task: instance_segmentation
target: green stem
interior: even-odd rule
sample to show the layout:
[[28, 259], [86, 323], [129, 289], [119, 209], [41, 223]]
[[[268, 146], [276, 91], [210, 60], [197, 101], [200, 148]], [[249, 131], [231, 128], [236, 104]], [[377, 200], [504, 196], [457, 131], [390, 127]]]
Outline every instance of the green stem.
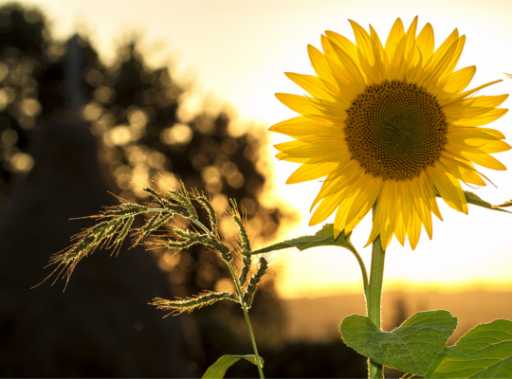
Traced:
[[260, 379], [265, 379], [265, 376], [263, 370], [262, 360], [260, 355], [259, 354], [253, 329], [249, 314], [247, 307], [243, 304], [242, 308], [245, 320], [249, 334], [253, 351], [258, 361], [258, 365], [257, 365], [259, 376]]
[[228, 268], [234, 284], [235, 288], [243, 314], [244, 318], [248, 331], [254, 355], [257, 357], [258, 364], [257, 365], [259, 376], [260, 379], [265, 379], [263, 368], [263, 360], [259, 354], [254, 332], [250, 318], [247, 305], [244, 300], [244, 295], [240, 284], [237, 276], [230, 262], [224, 260], [224, 262]]
[[352, 244], [349, 244], [349, 250], [352, 252], [356, 259], [360, 268], [362, 277], [365, 299], [367, 299], [369, 295], [368, 293], [369, 289], [368, 277], [366, 267], [360, 255]]
[[[381, 319], [381, 304], [382, 288], [385, 256], [385, 252], [382, 247], [380, 237], [379, 237], [373, 242], [372, 251], [372, 257], [370, 273], [370, 277], [367, 300], [367, 306], [368, 318], [373, 322], [376, 327], [380, 329]], [[384, 378], [383, 373], [383, 366], [369, 359], [368, 362], [368, 379], [380, 379]]]

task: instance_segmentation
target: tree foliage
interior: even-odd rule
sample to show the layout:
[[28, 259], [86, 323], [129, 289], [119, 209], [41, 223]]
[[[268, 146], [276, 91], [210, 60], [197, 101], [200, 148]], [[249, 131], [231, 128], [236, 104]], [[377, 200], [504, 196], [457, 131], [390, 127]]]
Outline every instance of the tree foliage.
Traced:
[[[111, 64], [103, 60], [94, 45], [85, 35], [75, 36], [67, 40], [60, 40], [54, 37], [45, 15], [37, 9], [11, 3], [0, 6], [0, 208], [13, 193], [14, 185], [20, 178], [30, 176], [38, 158], [33, 154], [32, 147], [38, 128], [47, 121], [61, 117], [72, 101], [66, 79], [69, 75], [70, 39], [79, 44], [79, 66], [76, 74], [78, 91], [72, 93], [83, 102], [82, 114], [100, 147], [99, 155], [112, 191], [132, 201], [148, 196], [142, 189], [152, 186], [165, 191], [176, 187], [181, 179], [185, 185], [206, 190], [211, 195], [214, 214], [223, 215], [229, 208], [229, 198], [235, 198], [242, 209], [247, 232], [252, 239], [267, 238], [274, 234], [283, 212], [277, 207], [263, 206], [260, 200], [265, 186], [265, 177], [257, 167], [261, 159], [261, 145], [265, 143], [263, 137], [250, 131], [250, 124], [245, 127], [246, 132], [233, 134], [233, 120], [229, 112], [207, 110], [201, 107], [190, 117], [182, 117], [181, 109], [191, 90], [177, 80], [167, 66], [149, 65], [137, 40], [132, 39], [120, 45]], [[226, 277], [226, 271], [200, 246], [193, 246], [189, 253], [178, 258], [169, 254], [156, 255], [160, 267], [167, 271], [173, 291], [177, 296], [187, 297], [206, 287], [216, 291]], [[265, 322], [270, 318], [278, 329], [283, 317], [271, 280], [267, 280], [256, 296], [261, 297], [254, 310], [256, 328], [259, 319]], [[204, 329], [232, 327], [231, 333], [236, 335], [239, 318], [236, 311], [228, 306], [216, 316], [204, 311], [199, 318], [199, 334], [207, 338]], [[218, 218], [219, 229], [228, 239], [237, 226], [229, 221], [231, 216], [225, 215]], [[218, 351], [207, 351], [204, 357], [206, 363], [218, 355]], [[277, 334], [267, 327], [270, 340]], [[218, 349], [230, 349], [219, 341]], [[81, 181], [78, 172], [72, 180]], [[211, 341], [205, 340], [203, 345], [212, 346]]]

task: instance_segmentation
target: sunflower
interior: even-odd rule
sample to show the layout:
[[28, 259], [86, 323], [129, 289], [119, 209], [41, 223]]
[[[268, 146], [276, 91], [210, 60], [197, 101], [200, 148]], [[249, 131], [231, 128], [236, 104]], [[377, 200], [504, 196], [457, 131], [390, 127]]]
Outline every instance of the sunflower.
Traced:
[[395, 21], [384, 44], [372, 26], [367, 30], [350, 20], [356, 42], [329, 30], [321, 38], [323, 52], [310, 45], [307, 50], [316, 75], [285, 74], [307, 92], [306, 96], [276, 93], [278, 100], [300, 115], [272, 126], [270, 130], [291, 136], [294, 140], [276, 145], [278, 158], [302, 164], [287, 180], [287, 184], [324, 178], [322, 187], [313, 202], [310, 225], [318, 224], [334, 213], [334, 230], [336, 235], [342, 232], [349, 233], [373, 207], [373, 225], [368, 243], [380, 236], [382, 245], [386, 247], [394, 235], [403, 246], [407, 238], [413, 250], [418, 243], [422, 227], [432, 239], [432, 213], [442, 220], [436, 198], [440, 197], [452, 208], [467, 214], [467, 202], [461, 184], [485, 186], [485, 177], [475, 165], [502, 171], [506, 167], [490, 154], [510, 149], [502, 132], [482, 126], [502, 117], [508, 109], [498, 108], [509, 95], [475, 96], [478, 91], [500, 81], [496, 80], [468, 90], [468, 86], [476, 71], [475, 66], [455, 69], [465, 43], [465, 37], [455, 29], [439, 47], [435, 48], [433, 27], [428, 23], [417, 33], [418, 20], [416, 16], [406, 31], [400, 18]]

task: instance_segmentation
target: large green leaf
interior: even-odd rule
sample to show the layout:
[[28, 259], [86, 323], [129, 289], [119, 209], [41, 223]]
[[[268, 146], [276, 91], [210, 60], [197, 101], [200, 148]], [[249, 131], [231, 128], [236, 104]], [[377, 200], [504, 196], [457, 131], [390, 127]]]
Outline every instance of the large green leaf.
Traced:
[[483, 199], [474, 193], [468, 191], [464, 191], [465, 197], [468, 203], [481, 207], [502, 212], [512, 213], [508, 210], [504, 209], [504, 208], [512, 206], [512, 201], [507, 202], [499, 205], [494, 205], [487, 201]]
[[448, 348], [443, 358], [440, 363], [427, 378], [504, 378], [512, 378], [512, 321], [508, 320], [497, 320], [487, 324], [482, 324], [474, 328], [462, 337], [455, 346]]
[[327, 224], [314, 235], [304, 236], [281, 242], [256, 250], [251, 253], [253, 254], [257, 254], [294, 247], [303, 250], [314, 247], [331, 245], [344, 247], [352, 251], [356, 250], [349, 241], [349, 237], [343, 233], [340, 233], [336, 239], [334, 238], [333, 225], [331, 224]]
[[246, 360], [257, 366], [258, 366], [258, 361], [262, 359], [253, 354], [248, 354], [246, 355], [224, 355], [222, 356], [210, 366], [208, 368], [204, 374], [203, 373], [202, 379], [221, 379], [225, 377], [226, 372], [229, 368], [240, 360]]
[[340, 326], [342, 338], [346, 345], [363, 355], [382, 365], [394, 368], [405, 372], [423, 376], [439, 361], [439, 357], [445, 351], [445, 343], [456, 327], [457, 321], [448, 311], [431, 311], [417, 313], [391, 332], [384, 332], [377, 329], [370, 319], [364, 316], [354, 315], [347, 317]]

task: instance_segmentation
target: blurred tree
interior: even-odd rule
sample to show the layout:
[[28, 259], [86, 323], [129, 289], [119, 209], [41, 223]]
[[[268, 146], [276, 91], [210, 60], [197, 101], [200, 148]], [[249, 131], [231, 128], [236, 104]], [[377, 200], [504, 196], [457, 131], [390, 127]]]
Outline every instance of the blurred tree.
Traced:
[[[105, 348], [116, 341], [92, 336], [75, 352], [61, 341], [70, 330], [58, 329], [59, 319], [47, 324], [26, 325], [42, 315], [40, 311], [55, 307], [54, 317], [74, 299], [82, 302], [83, 317], [90, 315], [100, 298], [118, 293], [119, 309], [165, 290], [148, 256], [138, 259], [131, 255], [116, 263], [96, 256], [84, 267], [81, 276], [75, 278], [65, 298], [54, 289], [27, 290], [39, 279], [40, 270], [51, 253], [64, 246], [66, 239], [83, 223], [68, 224], [67, 218], [90, 214], [108, 203], [100, 167], [96, 160], [97, 144], [106, 177], [127, 197], [143, 196], [142, 189], [152, 183], [165, 190], [182, 180], [188, 185], [208, 189], [219, 213], [226, 209], [228, 197], [235, 197], [246, 212], [248, 228], [253, 238], [269, 238], [275, 233], [282, 211], [263, 206], [259, 200], [265, 184], [265, 176], [256, 168], [262, 137], [251, 133], [233, 135], [228, 114], [201, 111], [191, 120], [181, 120], [178, 112], [186, 92], [171, 76], [167, 67], [152, 67], [145, 62], [134, 40], [121, 46], [112, 66], [103, 64], [93, 46], [83, 37], [73, 39], [79, 46], [79, 67], [70, 68], [68, 43], [53, 39], [42, 12], [8, 3], [0, 8], [0, 121], [1, 177], [0, 190], [3, 210], [0, 228], [2, 256], [1, 260], [4, 296], [18, 303], [3, 307], [0, 329], [4, 338], [17, 346], [6, 345], [13, 353], [1, 352], [3, 374], [17, 376], [21, 366], [23, 375], [101, 375], [170, 375], [186, 371], [169, 370], [167, 361], [157, 368], [154, 362], [159, 357], [140, 340], [136, 350], [141, 357], [108, 355]], [[223, 351], [235, 351], [237, 343], [246, 346], [243, 340], [233, 340], [229, 336], [243, 336], [237, 313], [226, 306], [181, 320], [189, 355], [201, 369]], [[188, 254], [179, 256], [164, 254], [158, 258], [159, 267], [168, 271], [173, 293], [183, 295], [224, 285], [226, 274], [212, 257], [197, 249]], [[256, 325], [264, 342], [276, 340], [284, 318], [271, 280], [256, 299]], [[147, 312], [137, 307], [135, 318], [150, 320], [140, 326], [126, 327], [138, 336], [159, 330]], [[82, 113], [85, 122], [67, 111], [76, 95], [84, 102]], [[101, 320], [101, 312], [90, 326], [92, 335], [108, 333], [108, 328]], [[78, 94], [64, 78], [77, 76], [81, 90]], [[44, 342], [61, 344], [61, 349], [49, 349], [41, 356]], [[119, 336], [125, 322], [114, 317], [113, 321]], [[229, 236], [232, 225], [222, 219], [223, 232]], [[25, 348], [37, 333], [40, 339], [29, 350]], [[159, 348], [162, 354], [173, 347], [162, 343]], [[6, 361], [14, 354], [19, 354], [19, 362]], [[84, 368], [79, 356], [90, 361], [88, 368]], [[97, 354], [84, 354], [83, 349], [97, 350]], [[67, 316], [69, 321], [78, 310], [74, 308]], [[218, 340], [215, 331], [224, 331]], [[93, 331], [95, 325], [103, 325], [99, 330]], [[176, 325], [173, 320], [161, 324]], [[153, 371], [144, 371], [149, 364]]]
[[0, 13], [0, 149], [1, 156], [0, 173], [0, 196], [4, 197], [10, 190], [16, 175], [30, 171], [33, 165], [33, 159], [27, 152], [30, 131], [40, 110], [37, 91], [38, 85], [36, 78], [41, 68], [45, 66], [48, 59], [47, 55], [49, 48], [49, 34], [44, 16], [35, 9], [25, 9], [15, 4], [5, 4]]
[[[182, 351], [184, 344], [181, 330], [176, 319], [164, 324], [144, 303], [150, 296], [160, 294], [171, 295], [167, 280], [150, 256], [141, 254], [133, 255], [115, 264], [104, 256], [93, 257], [78, 274], [77, 284], [72, 283], [65, 297], [54, 288], [29, 289], [42, 278], [42, 269], [51, 253], [64, 246], [68, 237], [85, 223], [71, 225], [68, 218], [93, 212], [110, 200], [97, 156], [97, 142], [90, 132], [90, 125], [82, 120], [79, 111], [80, 104], [90, 91], [81, 80], [89, 64], [100, 64], [96, 54], [87, 42], [76, 36], [59, 46], [54, 41], [55, 50], [44, 51], [27, 42], [31, 36], [46, 35], [42, 14], [13, 5], [8, 5], [0, 9], [0, 19], [5, 28], [0, 53], [6, 73], [1, 90], [8, 94], [1, 123], [4, 165], [7, 201], [2, 203], [0, 222], [0, 299], [0, 333], [3, 343], [0, 349], [0, 373], [4, 376], [125, 376], [133, 375], [180, 376], [193, 374]], [[18, 136], [24, 136], [26, 144], [20, 144]], [[20, 166], [19, 160], [31, 163]]]

